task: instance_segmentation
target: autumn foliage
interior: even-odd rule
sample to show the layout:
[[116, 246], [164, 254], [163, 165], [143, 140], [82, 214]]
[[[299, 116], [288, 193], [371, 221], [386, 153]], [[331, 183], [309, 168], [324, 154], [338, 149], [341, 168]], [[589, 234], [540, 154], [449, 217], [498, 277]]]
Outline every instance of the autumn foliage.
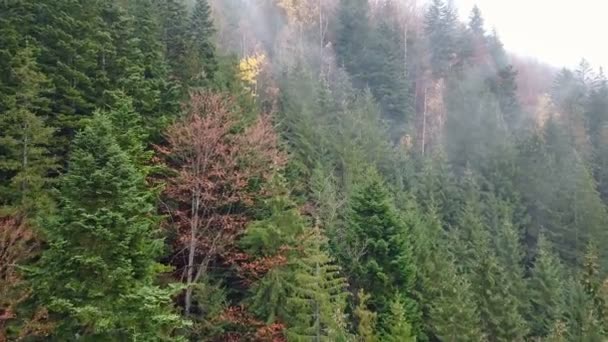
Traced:
[[27, 336], [46, 336], [52, 327], [47, 321], [48, 315], [45, 309], [39, 307], [29, 318], [19, 317], [15, 308], [30, 297], [31, 291], [18, 271], [18, 265], [35, 255], [38, 248], [38, 242], [23, 216], [15, 215], [10, 217], [0, 218], [0, 341], [6, 341], [5, 330], [10, 323], [18, 321], [21, 326], [19, 338]]
[[[175, 230], [175, 265], [182, 274], [182, 279], [189, 285], [196, 283], [205, 273], [210, 264], [220, 262], [232, 252], [236, 238], [243, 230], [248, 220], [247, 214], [254, 202], [256, 196], [260, 196], [260, 185], [267, 181], [275, 171], [285, 163], [285, 157], [278, 148], [277, 137], [273, 130], [270, 118], [264, 115], [256, 119], [254, 123], [244, 129], [235, 110], [236, 106], [231, 98], [222, 94], [202, 91], [192, 93], [183, 119], [171, 126], [166, 133], [167, 145], [158, 149], [172, 173], [168, 178], [164, 194], [173, 222], [170, 227]], [[188, 289], [185, 300], [185, 311], [189, 313], [191, 301], [191, 288]]]

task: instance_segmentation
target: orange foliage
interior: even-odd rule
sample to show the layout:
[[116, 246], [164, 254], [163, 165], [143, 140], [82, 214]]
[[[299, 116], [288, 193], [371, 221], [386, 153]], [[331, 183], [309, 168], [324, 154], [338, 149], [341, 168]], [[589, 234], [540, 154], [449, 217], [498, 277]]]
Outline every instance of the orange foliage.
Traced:
[[27, 225], [24, 218], [18, 215], [11, 217], [0, 218], [0, 341], [7, 340], [5, 329], [11, 321], [19, 320], [22, 324], [19, 339], [29, 336], [47, 336], [52, 329], [52, 325], [48, 323], [48, 315], [45, 309], [40, 308], [28, 319], [17, 316], [15, 308], [18, 304], [29, 298], [31, 292], [29, 288], [24, 285], [21, 277], [17, 270], [17, 265], [32, 257], [38, 247], [38, 243], [32, 231]]
[[[210, 263], [217, 259], [233, 252], [235, 239], [243, 230], [248, 221], [247, 210], [253, 203], [255, 196], [260, 196], [260, 190], [256, 190], [251, 183], [264, 184], [277, 169], [285, 165], [285, 156], [278, 148], [278, 139], [273, 129], [271, 119], [265, 115], [260, 116], [256, 122], [242, 132], [235, 134], [239, 122], [231, 110], [235, 107], [231, 98], [221, 94], [200, 91], [191, 94], [184, 118], [170, 127], [166, 134], [167, 146], [157, 148], [174, 175], [168, 178], [164, 194], [173, 220], [171, 228], [177, 229], [177, 236], [175, 250], [179, 251], [175, 263], [183, 272], [183, 277], [188, 285], [195, 283], [205, 274]], [[187, 290], [185, 302], [186, 312], [189, 312], [191, 290]], [[185, 261], [178, 260], [181, 255]]]
[[256, 319], [241, 306], [237, 306], [235, 307], [229, 307], [222, 315], [221, 319], [226, 322], [235, 325], [254, 329], [245, 329], [252, 331], [247, 331], [240, 333], [230, 332], [221, 337], [221, 341], [242, 341], [275, 342], [285, 342], [286, 339], [283, 333], [285, 328], [283, 324], [277, 322], [268, 325]]

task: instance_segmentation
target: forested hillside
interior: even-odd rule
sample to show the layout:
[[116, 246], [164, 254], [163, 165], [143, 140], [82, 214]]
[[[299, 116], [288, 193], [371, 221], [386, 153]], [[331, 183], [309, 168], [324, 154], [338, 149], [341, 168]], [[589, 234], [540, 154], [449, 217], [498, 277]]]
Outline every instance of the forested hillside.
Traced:
[[0, 0], [0, 341], [449, 341], [608, 341], [608, 211], [608, 82], [603, 72], [583, 60], [577, 70], [557, 70], [509, 54], [476, 6], [468, 18], [459, 18], [450, 1], [379, 0]]

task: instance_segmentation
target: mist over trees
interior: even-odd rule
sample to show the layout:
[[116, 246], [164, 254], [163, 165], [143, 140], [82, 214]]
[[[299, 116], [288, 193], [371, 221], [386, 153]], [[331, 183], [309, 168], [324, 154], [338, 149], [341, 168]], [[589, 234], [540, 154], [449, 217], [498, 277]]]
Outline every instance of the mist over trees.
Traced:
[[451, 1], [432, 0], [422, 6], [413, 0], [138, 0], [121, 1], [21, 0], [0, 2], [0, 341], [599, 341], [608, 339], [608, 255], [603, 247], [608, 243], [608, 83], [603, 72], [583, 60], [577, 69], [554, 70], [540, 63], [512, 56], [483, 18], [483, 8], [474, 7], [469, 17], [460, 19]]

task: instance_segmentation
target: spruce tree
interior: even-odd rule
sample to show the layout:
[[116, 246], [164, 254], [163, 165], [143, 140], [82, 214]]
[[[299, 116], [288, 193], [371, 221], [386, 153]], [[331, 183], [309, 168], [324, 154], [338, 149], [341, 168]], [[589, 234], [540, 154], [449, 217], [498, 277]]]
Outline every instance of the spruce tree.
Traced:
[[481, 321], [470, 283], [465, 275], [459, 274], [456, 263], [452, 260], [445, 260], [448, 264], [447, 268], [444, 268], [440, 279], [435, 286], [439, 288], [437, 296], [431, 304], [430, 314], [430, 332], [443, 341], [449, 342], [462, 341], [482, 341], [484, 336], [482, 332]]
[[390, 302], [390, 316], [385, 324], [386, 327], [381, 336], [381, 341], [392, 342], [415, 342], [416, 338], [413, 334], [411, 325], [408, 321], [406, 311], [403, 304], [399, 298]]
[[212, 40], [215, 32], [211, 16], [211, 10], [207, 0], [196, 0], [193, 11], [189, 19], [188, 35], [189, 53], [188, 62], [191, 69], [190, 72], [191, 76], [190, 84], [194, 86], [201, 86], [208, 85], [213, 79], [218, 67], [218, 63], [216, 59], [215, 48]]
[[358, 341], [365, 342], [372, 342], [376, 341], [376, 335], [375, 328], [377, 320], [377, 314], [373, 312], [368, 309], [368, 302], [371, 296], [363, 291], [365, 290], [360, 289], [357, 294], [357, 305], [354, 310], [354, 315], [356, 319], [357, 325], [356, 329]]
[[252, 312], [269, 324], [278, 321], [285, 323], [287, 327], [286, 331], [288, 338], [298, 341], [342, 341], [347, 338], [345, 327], [346, 281], [340, 274], [340, 269], [333, 262], [327, 253], [327, 241], [319, 228], [308, 228], [306, 220], [298, 213], [288, 195], [282, 190], [269, 199], [270, 214], [268, 218], [251, 223], [240, 242], [246, 252], [263, 260], [283, 260], [270, 268], [264, 276], [253, 285], [250, 297], [245, 300]]
[[508, 285], [511, 296], [516, 299], [519, 313], [522, 317], [526, 317], [529, 309], [528, 300], [528, 285], [524, 277], [525, 273], [524, 266], [524, 253], [522, 249], [520, 236], [512, 222], [511, 215], [512, 217], [511, 209], [506, 208], [500, 223], [500, 229], [497, 233], [496, 244], [497, 255], [501, 264], [505, 271], [505, 275], [509, 282]]
[[165, 56], [164, 45], [162, 39], [163, 28], [162, 11], [155, 0], [135, 0], [130, 3], [129, 14], [133, 16], [133, 22], [134, 28], [133, 33], [136, 40], [136, 48], [141, 52], [143, 73], [140, 88], [135, 89], [131, 92], [136, 110], [142, 115], [145, 124], [149, 129], [153, 139], [157, 140], [161, 130], [172, 117], [176, 116], [180, 109], [179, 104], [180, 95], [177, 84], [169, 79], [169, 63]]
[[338, 5], [336, 51], [338, 58], [338, 63], [342, 66], [349, 72], [355, 86], [360, 88], [367, 87], [366, 83], [365, 56], [369, 42], [370, 37], [371, 27], [369, 20], [369, 4], [367, 0], [341, 0]]
[[[356, 187], [351, 200], [348, 219], [350, 230], [346, 238], [351, 246], [361, 246], [362, 252], [358, 260], [350, 260], [344, 261], [350, 274], [352, 285], [369, 293], [372, 297], [369, 303], [371, 310], [378, 313], [380, 325], [384, 326], [385, 319], [390, 316], [390, 304], [396, 292], [403, 298], [411, 324], [418, 324], [418, 310], [415, 303], [412, 299], [412, 290], [415, 280], [415, 272], [410, 243], [409, 243], [405, 224], [399, 216], [381, 177], [375, 170], [371, 169], [365, 175], [364, 179]], [[415, 330], [420, 328], [415, 326]]]
[[480, 37], [485, 37], [484, 21], [479, 8], [476, 4], [472, 9], [471, 14], [469, 20], [469, 27], [473, 34]]
[[153, 203], [153, 194], [144, 189], [145, 179], [126, 153], [117, 144], [110, 121], [103, 115], [97, 113], [75, 139], [67, 172], [60, 180], [60, 201], [57, 213], [41, 223], [48, 245], [30, 276], [36, 300], [48, 308], [52, 318], [59, 318], [54, 337], [61, 340], [83, 338], [97, 340], [175, 340], [172, 331], [180, 326], [180, 319], [171, 312], [171, 293], [154, 285], [156, 275], [162, 269], [156, 261], [162, 251], [162, 241], [155, 236], [159, 221]]
[[51, 146], [54, 129], [48, 126], [45, 117], [41, 115], [48, 103], [42, 96], [42, 92], [48, 85], [47, 79], [38, 69], [35, 60], [35, 51], [33, 47], [29, 46], [17, 52], [11, 62], [11, 70], [10, 77], [13, 88], [10, 95], [5, 97], [5, 111], [0, 114], [0, 199], [0, 206], [15, 206], [20, 208], [22, 212], [32, 214], [38, 209], [48, 207], [49, 203], [48, 198], [45, 194], [50, 180], [50, 172], [56, 169], [56, 160], [49, 151]]
[[458, 229], [459, 239], [453, 244], [464, 246], [460, 249], [465, 252], [463, 261], [467, 271], [470, 275], [471, 283], [481, 319], [483, 332], [497, 341], [521, 341], [527, 333], [526, 323], [520, 313], [520, 303], [511, 291], [511, 281], [507, 272], [492, 248], [489, 232], [484, 224], [479, 212], [479, 205], [470, 198], [463, 211]]
[[444, 77], [448, 75], [452, 65], [456, 52], [458, 18], [455, 10], [450, 3], [446, 4], [443, 0], [433, 0], [428, 10], [425, 15], [425, 32], [428, 39], [430, 54], [430, 60], [433, 73], [436, 77]]
[[559, 259], [553, 252], [549, 241], [541, 234], [538, 241], [538, 247], [537, 256], [531, 273], [530, 284], [530, 295], [531, 309], [529, 319], [531, 323], [531, 335], [541, 337], [551, 334], [556, 322], [560, 321], [565, 310], [564, 303], [565, 297], [564, 290], [564, 276], [561, 263]]
[[38, 59], [41, 70], [50, 79], [51, 87], [45, 91], [45, 95], [50, 99], [49, 118], [50, 125], [58, 128], [58, 140], [54, 147], [63, 157], [68, 148], [69, 142], [81, 125], [81, 120], [92, 112], [99, 98], [99, 87], [105, 82], [103, 78], [96, 79], [103, 63], [103, 51], [108, 43], [108, 37], [104, 34], [102, 17], [100, 9], [101, 1], [87, 4], [65, 0], [58, 0], [51, 3], [45, 3], [37, 2], [34, 9], [35, 19], [40, 25], [33, 36], [41, 45], [41, 53]]
[[188, 73], [188, 68], [183, 67], [187, 65], [188, 45], [188, 16], [186, 7], [183, 0], [168, 0], [163, 2], [160, 9], [162, 21], [162, 41], [165, 47], [165, 56], [170, 68], [170, 74], [180, 85], [184, 91], [189, 77]]
[[347, 337], [345, 327], [345, 320], [344, 311], [346, 304], [345, 280], [340, 274], [340, 268], [335, 265], [325, 250], [328, 243], [319, 228], [315, 228], [305, 234], [300, 241], [301, 251], [294, 261], [295, 271], [292, 292], [287, 299], [286, 305], [290, 315], [287, 321], [289, 325], [287, 331], [288, 338], [298, 341], [344, 341]]

